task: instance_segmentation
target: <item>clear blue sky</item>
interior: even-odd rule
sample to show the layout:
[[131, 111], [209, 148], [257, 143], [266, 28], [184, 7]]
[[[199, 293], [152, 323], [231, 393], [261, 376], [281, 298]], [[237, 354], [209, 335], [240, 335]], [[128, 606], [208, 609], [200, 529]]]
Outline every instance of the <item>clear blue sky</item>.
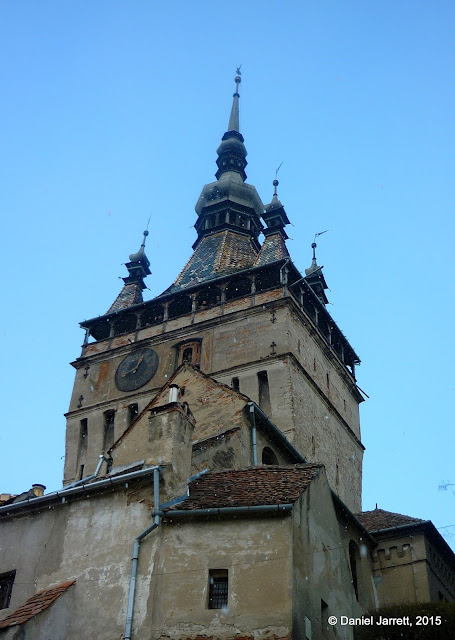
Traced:
[[196, 2], [3, 0], [0, 6], [0, 113], [3, 311], [2, 316], [2, 423], [0, 439], [0, 491], [19, 492], [40, 481], [51, 490], [61, 487], [65, 421], [75, 371], [68, 363], [79, 356], [83, 335], [77, 322], [105, 312], [119, 291], [128, 255], [139, 247], [143, 228], [151, 214], [148, 250], [153, 275], [148, 278], [149, 298], [169, 287], [190, 254], [196, 215], [193, 209], [203, 184], [214, 180], [216, 148], [227, 125], [236, 66], [242, 64], [241, 127], [249, 154], [248, 181], [256, 186], [264, 202], [270, 201], [275, 168], [281, 163], [279, 195], [292, 222], [288, 246], [299, 269], [309, 266], [314, 233], [330, 229], [319, 241], [318, 253], [329, 287], [330, 311], [362, 359], [357, 382], [371, 397], [361, 407], [364, 460], [364, 510], [379, 507], [434, 521], [452, 545], [455, 541], [455, 494], [437, 490], [441, 482], [455, 482], [453, 407], [455, 387], [453, 368], [454, 188], [454, 4], [450, 2], [340, 0]]

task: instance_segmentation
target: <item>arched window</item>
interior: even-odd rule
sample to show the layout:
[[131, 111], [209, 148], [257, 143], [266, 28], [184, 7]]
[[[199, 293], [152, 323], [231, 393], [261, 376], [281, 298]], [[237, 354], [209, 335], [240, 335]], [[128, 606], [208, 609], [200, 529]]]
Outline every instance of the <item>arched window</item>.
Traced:
[[265, 465], [277, 465], [279, 464], [278, 459], [274, 451], [269, 447], [264, 447], [262, 451], [262, 464]]

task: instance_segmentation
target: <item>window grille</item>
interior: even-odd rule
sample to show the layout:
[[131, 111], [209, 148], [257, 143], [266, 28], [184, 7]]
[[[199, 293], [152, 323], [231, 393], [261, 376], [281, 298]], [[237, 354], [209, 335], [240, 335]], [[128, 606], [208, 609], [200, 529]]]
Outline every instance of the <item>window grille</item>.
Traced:
[[218, 570], [209, 570], [209, 609], [220, 609], [227, 606], [228, 602], [228, 570]]

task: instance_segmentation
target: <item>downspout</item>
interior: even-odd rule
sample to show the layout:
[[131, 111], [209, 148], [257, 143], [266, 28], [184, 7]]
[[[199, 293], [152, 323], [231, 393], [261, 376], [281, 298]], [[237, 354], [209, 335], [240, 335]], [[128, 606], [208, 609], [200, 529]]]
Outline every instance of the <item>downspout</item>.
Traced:
[[253, 462], [253, 466], [258, 466], [257, 449], [256, 426], [255, 415], [255, 409], [254, 405], [250, 404], [249, 406], [250, 410], [251, 430], [252, 454]]
[[98, 476], [101, 469], [101, 467], [104, 461], [108, 462], [112, 459], [106, 458], [104, 454], [100, 454], [99, 457], [99, 461], [96, 468], [95, 473], [90, 476], [83, 478], [64, 487], [66, 489], [82, 484], [91, 480], [97, 477]]
[[134, 539], [132, 560], [127, 610], [124, 640], [131, 640], [134, 605], [136, 584], [138, 567], [139, 550], [141, 541], [150, 533], [159, 526], [161, 517], [158, 512], [160, 507], [159, 488], [160, 472], [158, 467], [154, 469], [153, 479], [154, 495], [154, 519], [153, 524], [148, 527]]

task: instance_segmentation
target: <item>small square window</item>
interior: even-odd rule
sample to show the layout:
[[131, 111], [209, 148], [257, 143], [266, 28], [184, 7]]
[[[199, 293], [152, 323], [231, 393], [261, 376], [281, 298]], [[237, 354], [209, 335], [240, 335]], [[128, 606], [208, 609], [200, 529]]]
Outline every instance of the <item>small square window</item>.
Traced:
[[228, 602], [228, 569], [217, 569], [215, 570], [209, 570], [209, 594], [208, 609], [220, 609], [227, 606]]
[[0, 575], [0, 609], [4, 609], [9, 608], [16, 571], [11, 571], [13, 572], [5, 573]]

